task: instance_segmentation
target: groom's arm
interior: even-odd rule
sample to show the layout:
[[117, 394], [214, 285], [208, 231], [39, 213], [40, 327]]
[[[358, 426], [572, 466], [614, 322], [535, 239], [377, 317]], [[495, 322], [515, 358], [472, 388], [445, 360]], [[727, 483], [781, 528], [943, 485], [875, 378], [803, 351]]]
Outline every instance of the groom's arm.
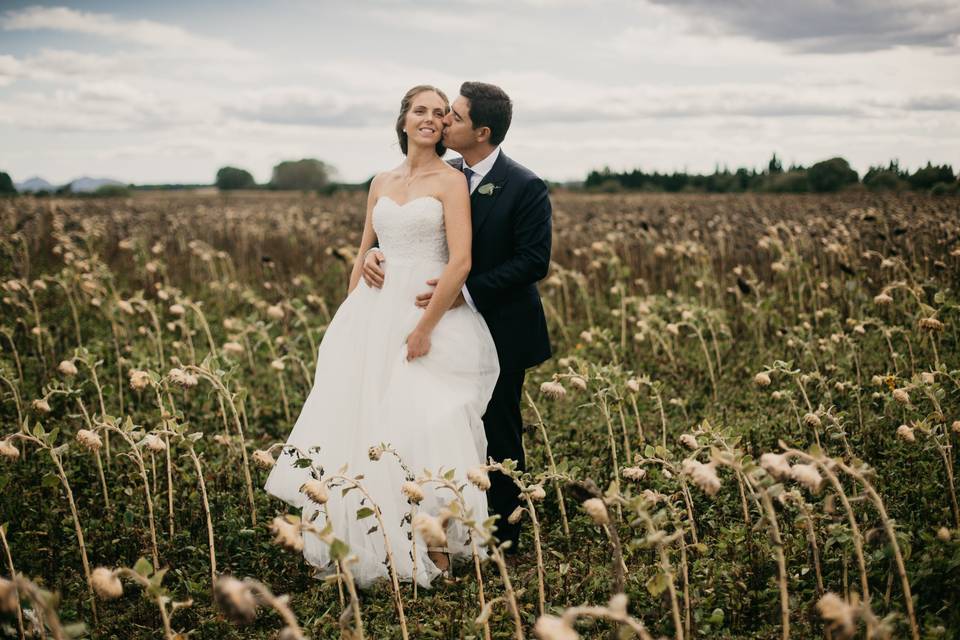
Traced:
[[552, 209], [546, 184], [537, 177], [526, 184], [514, 214], [513, 237], [514, 254], [506, 261], [487, 271], [469, 276], [464, 285], [479, 312], [485, 312], [495, 307], [498, 295], [511, 289], [536, 283], [545, 277], [549, 268], [551, 248]]

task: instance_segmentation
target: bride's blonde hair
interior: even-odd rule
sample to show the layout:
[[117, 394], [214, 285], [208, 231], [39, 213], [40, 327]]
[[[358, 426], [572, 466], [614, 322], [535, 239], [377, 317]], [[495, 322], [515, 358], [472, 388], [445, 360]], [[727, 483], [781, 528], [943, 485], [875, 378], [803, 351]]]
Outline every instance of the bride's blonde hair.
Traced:
[[[396, 131], [401, 151], [405, 155], [407, 155], [408, 149], [407, 133], [403, 130], [406, 116], [412, 106], [413, 99], [422, 92], [431, 91], [435, 93], [443, 100], [445, 108], [445, 113], [449, 112], [450, 107], [448, 98], [443, 91], [431, 85], [417, 85], [407, 91], [402, 100], [400, 112], [396, 122]], [[441, 157], [445, 154], [446, 148], [440, 139], [437, 143], [435, 148], [437, 155]]]

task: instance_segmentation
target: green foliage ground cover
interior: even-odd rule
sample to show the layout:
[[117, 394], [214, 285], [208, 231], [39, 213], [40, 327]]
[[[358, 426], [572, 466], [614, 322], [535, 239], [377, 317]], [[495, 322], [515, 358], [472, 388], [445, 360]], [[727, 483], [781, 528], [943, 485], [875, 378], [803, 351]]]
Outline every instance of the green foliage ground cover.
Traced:
[[[954, 596], [960, 591], [960, 522], [950, 493], [960, 386], [957, 358], [958, 217], [956, 199], [907, 195], [785, 196], [586, 195], [555, 193], [554, 268], [541, 286], [557, 356], [526, 376], [527, 484], [543, 484], [547, 497], [536, 504], [548, 614], [586, 603], [604, 605], [617, 588], [610, 536], [582, 507], [591, 480], [606, 495], [614, 528], [623, 546], [628, 611], [657, 637], [782, 638], [782, 584], [786, 587], [791, 637], [822, 637], [825, 625], [815, 605], [824, 590], [849, 599], [861, 591], [854, 532], [836, 490], [827, 483], [816, 492], [792, 477], [779, 478], [757, 466], [762, 454], [814, 447], [864, 475], [883, 500], [889, 524], [853, 476], [840, 477], [862, 539], [875, 634], [912, 635], [888, 524], [892, 526], [906, 570], [920, 636], [956, 638], [960, 627]], [[329, 197], [253, 194], [237, 198], [143, 194], [129, 200], [20, 199], [2, 203], [2, 439], [23, 429], [60, 451], [92, 567], [133, 566], [152, 549], [142, 480], [130, 450], [115, 434], [103, 462], [109, 505], [107, 509], [93, 456], [74, 439], [88, 421], [129, 417], [139, 439], [169, 423], [196, 434], [214, 526], [218, 573], [257, 577], [278, 594], [290, 594], [290, 606], [309, 637], [339, 637], [342, 606], [336, 586], [313, 579], [301, 556], [274, 545], [268, 523], [285, 508], [261, 490], [266, 471], [245, 463], [229, 414], [211, 384], [182, 387], [170, 381], [169, 369], [207, 362], [242, 406], [247, 455], [285, 439], [312, 382], [315, 347], [341, 299], [359, 236], [364, 199], [357, 193]], [[94, 625], [73, 516], [49, 451], [16, 439], [20, 457], [0, 459], [0, 513], [16, 570], [61, 597], [55, 608], [64, 623], [81, 622], [97, 638], [163, 637], [158, 609], [129, 581], [120, 600], [98, 600]], [[172, 438], [173, 535], [170, 531], [165, 455], [141, 447], [152, 492], [163, 586], [173, 600], [193, 603], [175, 612], [171, 626], [200, 638], [273, 637], [282, 621], [266, 611], [249, 627], [234, 626], [212, 602], [207, 532], [199, 483], [185, 443]], [[411, 638], [482, 637], [476, 581], [469, 567], [458, 567], [455, 581], [417, 595], [405, 583], [402, 593]], [[533, 531], [527, 519], [520, 562], [511, 570], [525, 636], [531, 637], [539, 615]], [[366, 637], [401, 636], [388, 584], [362, 595]], [[514, 620], [501, 600], [489, 618], [493, 637], [512, 637]], [[495, 566], [483, 566], [487, 600], [504, 594]], [[612, 623], [580, 621], [581, 637], [606, 637]], [[130, 388], [130, 370], [154, 373], [152, 385], [138, 391]], [[694, 472], [698, 463], [716, 472], [716, 492]], [[782, 544], [778, 544], [761, 497], [770, 496]], [[257, 524], [248, 499], [244, 466], [252, 476]], [[74, 377], [57, 370], [68, 358], [78, 364]], [[2, 617], [3, 629], [16, 634], [16, 616]], [[96, 364], [97, 383], [81, 358]], [[781, 547], [786, 574], [777, 567]]]

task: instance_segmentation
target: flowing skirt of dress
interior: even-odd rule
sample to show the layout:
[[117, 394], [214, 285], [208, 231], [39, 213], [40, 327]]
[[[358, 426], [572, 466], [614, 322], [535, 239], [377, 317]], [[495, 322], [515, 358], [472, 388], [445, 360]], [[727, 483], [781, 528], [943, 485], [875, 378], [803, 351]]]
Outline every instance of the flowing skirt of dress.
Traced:
[[[455, 495], [433, 482], [422, 485], [426, 498], [413, 508], [400, 490], [407, 475], [396, 458], [387, 452], [377, 461], [369, 459], [369, 447], [390, 444], [413, 475], [422, 478], [425, 469], [435, 476], [452, 469], [472, 518], [480, 523], [488, 517], [486, 494], [466, 480], [467, 470], [485, 462], [487, 442], [482, 419], [500, 371], [495, 346], [483, 318], [465, 304], [447, 311], [434, 329], [428, 355], [407, 362], [405, 340], [424, 311], [414, 305], [415, 295], [427, 289], [426, 280], [440, 276], [444, 262], [388, 260], [384, 285], [381, 289], [369, 288], [362, 279], [337, 310], [320, 344], [313, 385], [286, 443], [302, 450], [328, 479], [346, 465], [342, 475], [352, 478], [362, 473], [361, 483], [382, 513], [383, 531], [373, 515], [357, 520], [358, 509], [372, 506], [357, 488], [341, 495], [348, 483], [328, 486], [329, 501], [321, 508], [299, 490], [311, 478], [310, 469], [293, 466], [297, 458], [285, 452], [278, 457], [265, 483], [265, 491], [302, 510], [301, 518], [322, 529], [330, 519], [334, 536], [345, 542], [359, 560], [351, 566], [357, 585], [364, 589], [382, 577], [389, 579], [384, 532], [401, 582], [414, 579], [412, 534], [416, 542], [416, 577], [417, 583], [427, 588], [440, 571], [427, 555], [427, 546], [420, 533], [413, 533], [407, 514], [413, 509], [437, 516]], [[321, 577], [335, 573], [327, 544], [311, 533], [304, 533], [304, 555]], [[470, 539], [463, 524], [451, 517], [447, 530], [447, 544], [454, 559], [472, 558]], [[476, 544], [481, 559], [486, 558], [486, 549]]]

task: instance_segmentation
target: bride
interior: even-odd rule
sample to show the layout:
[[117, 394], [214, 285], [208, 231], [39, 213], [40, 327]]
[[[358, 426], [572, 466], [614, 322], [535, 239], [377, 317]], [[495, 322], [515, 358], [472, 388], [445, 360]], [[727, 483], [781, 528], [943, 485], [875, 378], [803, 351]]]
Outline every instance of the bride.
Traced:
[[[467, 471], [485, 462], [487, 444], [482, 418], [499, 374], [496, 348], [484, 319], [466, 304], [454, 305], [471, 267], [471, 210], [465, 174], [443, 162], [442, 122], [450, 106], [445, 94], [432, 86], [422, 85], [410, 89], [403, 98], [395, 129], [405, 159], [394, 169], [378, 174], [370, 184], [360, 248], [350, 276], [348, 294], [331, 321], [319, 347], [313, 386], [287, 441], [266, 481], [265, 491], [302, 510], [301, 518], [323, 529], [329, 516], [335, 536], [347, 543], [359, 560], [352, 570], [360, 588], [389, 576], [384, 539], [386, 534], [399, 579], [429, 587], [434, 577], [445, 572], [450, 559], [473, 557], [467, 529], [451, 517], [446, 532], [449, 555], [429, 550], [420, 533], [411, 529], [410, 504], [400, 488], [406, 480], [413, 480], [397, 459], [415, 476], [455, 470], [454, 482], [466, 485], [462, 494], [475, 521], [487, 520], [487, 494], [466, 480]], [[356, 489], [342, 496], [341, 487], [332, 487], [322, 509], [299, 490], [311, 477], [309, 469], [296, 465], [295, 446], [329, 476], [347, 464], [346, 476], [364, 475], [361, 482], [381, 511], [386, 531], [381, 533], [373, 517], [358, 519], [358, 509], [371, 506]], [[363, 256], [377, 241], [390, 267], [381, 289], [369, 287], [361, 277]], [[318, 578], [334, 572], [328, 546], [313, 535], [306, 535], [304, 558], [318, 568]], [[416, 510], [438, 516], [453, 496], [450, 491], [428, 482]], [[425, 310], [414, 303], [425, 281], [439, 279]], [[388, 443], [399, 455], [380, 454], [379, 444]], [[484, 547], [478, 546], [481, 558], [487, 557]]]

